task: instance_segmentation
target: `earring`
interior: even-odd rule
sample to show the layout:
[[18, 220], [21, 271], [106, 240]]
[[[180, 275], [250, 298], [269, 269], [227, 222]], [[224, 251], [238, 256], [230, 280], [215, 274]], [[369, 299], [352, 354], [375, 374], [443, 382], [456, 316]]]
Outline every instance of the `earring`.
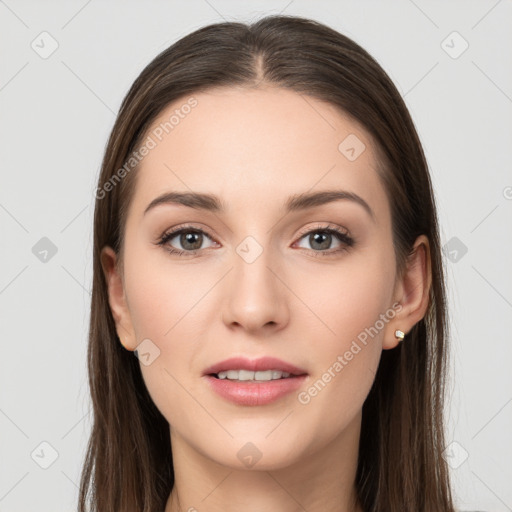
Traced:
[[405, 336], [404, 332], [400, 330], [396, 330], [395, 332], [395, 336], [400, 342], [403, 341], [403, 340]]

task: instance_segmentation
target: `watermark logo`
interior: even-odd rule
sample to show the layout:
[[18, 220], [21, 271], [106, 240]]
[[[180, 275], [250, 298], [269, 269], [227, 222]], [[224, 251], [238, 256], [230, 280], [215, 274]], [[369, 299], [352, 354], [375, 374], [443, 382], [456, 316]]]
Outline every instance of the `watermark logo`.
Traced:
[[253, 467], [262, 457], [262, 453], [252, 442], [248, 442], [238, 451], [237, 456], [242, 463], [249, 468]]
[[366, 145], [354, 134], [350, 134], [339, 144], [338, 149], [349, 161], [354, 161], [366, 150]]
[[237, 247], [236, 250], [237, 254], [247, 263], [252, 263], [261, 255], [263, 251], [263, 247], [257, 242], [255, 238], [251, 236], [247, 236]]
[[57, 252], [58, 250], [57, 246], [47, 237], [42, 237], [32, 248], [32, 252], [42, 263], [46, 263], [50, 261]]
[[453, 263], [457, 263], [465, 256], [468, 251], [467, 247], [459, 238], [454, 236], [444, 245], [442, 250], [446, 257]]
[[134, 351], [134, 354], [139, 360], [143, 365], [148, 366], [154, 362], [160, 355], [161, 352], [158, 346], [148, 338], [142, 341], [136, 348]]
[[43, 59], [47, 59], [58, 49], [59, 45], [56, 39], [50, 34], [46, 31], [42, 31], [31, 43], [31, 48]]
[[468, 48], [469, 44], [465, 38], [457, 31], [452, 31], [441, 43], [441, 47], [452, 59], [456, 59], [460, 57]]
[[462, 465], [465, 462], [469, 455], [468, 453], [460, 443], [453, 441], [443, 450], [442, 455], [443, 458], [452, 469], [456, 469]]
[[43, 469], [47, 469], [56, 461], [59, 456], [57, 450], [49, 443], [43, 440], [31, 453], [31, 458]]

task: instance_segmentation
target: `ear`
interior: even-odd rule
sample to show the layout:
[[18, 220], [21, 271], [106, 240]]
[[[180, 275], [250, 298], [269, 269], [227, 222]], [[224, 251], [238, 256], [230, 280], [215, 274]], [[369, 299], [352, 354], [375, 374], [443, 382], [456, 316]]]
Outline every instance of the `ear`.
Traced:
[[108, 288], [109, 304], [115, 323], [117, 333], [122, 345], [128, 350], [135, 350], [136, 346], [136, 339], [128, 307], [127, 305], [123, 279], [119, 267], [118, 257], [114, 250], [109, 246], [105, 246], [101, 252], [100, 259]]
[[397, 346], [401, 341], [395, 337], [395, 330], [402, 330], [405, 334], [404, 344], [407, 342], [407, 333], [425, 316], [429, 303], [429, 295], [432, 278], [431, 268], [430, 247], [428, 239], [424, 234], [416, 239], [412, 252], [408, 258], [406, 270], [395, 288], [395, 301], [401, 304], [402, 308], [388, 324], [383, 343], [383, 349], [391, 349]]

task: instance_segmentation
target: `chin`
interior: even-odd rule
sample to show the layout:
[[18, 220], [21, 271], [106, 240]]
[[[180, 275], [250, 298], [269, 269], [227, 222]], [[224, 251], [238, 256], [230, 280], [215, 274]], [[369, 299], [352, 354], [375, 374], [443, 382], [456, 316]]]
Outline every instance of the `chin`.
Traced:
[[266, 439], [264, 434], [256, 433], [253, 435], [245, 435], [242, 437], [236, 437], [230, 440], [228, 444], [220, 443], [218, 448], [212, 454], [211, 445], [208, 448], [206, 455], [217, 463], [235, 470], [241, 470], [264, 471], [284, 469], [297, 462], [301, 452], [298, 449], [298, 443], [294, 442], [294, 437], [284, 436], [276, 436], [274, 440]]

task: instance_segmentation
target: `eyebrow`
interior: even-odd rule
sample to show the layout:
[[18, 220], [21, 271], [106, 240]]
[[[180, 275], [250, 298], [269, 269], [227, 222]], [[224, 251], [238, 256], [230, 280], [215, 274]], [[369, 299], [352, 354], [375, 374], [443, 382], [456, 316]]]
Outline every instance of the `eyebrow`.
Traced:
[[[356, 203], [363, 207], [375, 222], [375, 214], [367, 202], [358, 195], [352, 192], [340, 190], [324, 190], [326, 191], [309, 192], [293, 195], [289, 197], [285, 204], [285, 212], [291, 212], [300, 211], [341, 200], [348, 200]], [[159, 205], [166, 204], [179, 204], [190, 208], [220, 213], [224, 213], [227, 209], [225, 203], [217, 196], [211, 194], [192, 192], [168, 192], [154, 198], [144, 211], [144, 215], [150, 210]]]

